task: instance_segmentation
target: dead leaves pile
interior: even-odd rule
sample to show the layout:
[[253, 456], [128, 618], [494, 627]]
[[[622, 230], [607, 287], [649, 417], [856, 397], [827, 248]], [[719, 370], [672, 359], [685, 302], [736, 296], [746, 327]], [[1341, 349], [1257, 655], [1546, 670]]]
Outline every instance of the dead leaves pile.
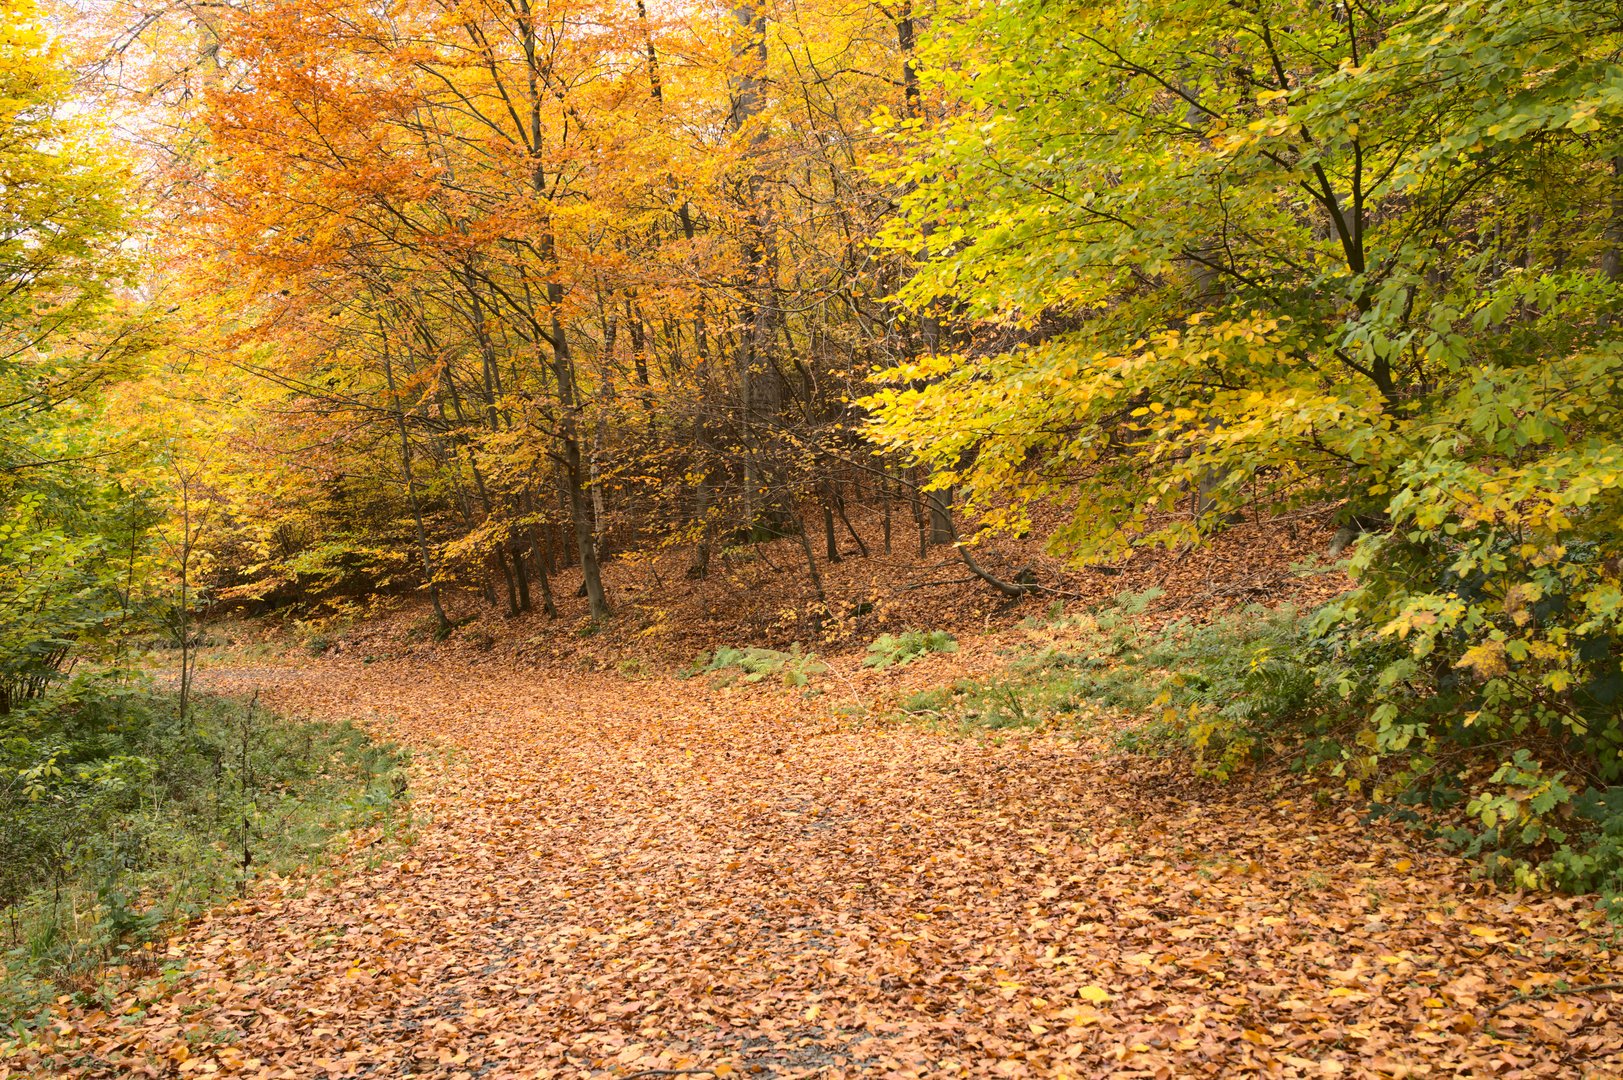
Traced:
[[957, 740], [907, 728], [861, 731], [791, 694], [668, 681], [327, 662], [255, 677], [273, 703], [290, 712], [360, 717], [391, 737], [453, 748], [418, 760], [416, 844], [371, 866], [363, 836], [330, 884], [278, 880], [188, 929], [170, 947], [188, 974], [127, 988], [109, 1013], [65, 1009], [46, 1042], [0, 1059], [0, 1076], [478, 1077], [627, 1077], [662, 1069], [698, 1076], [1623, 1076], [1623, 1005], [1612, 952], [1584, 900], [1499, 894], [1470, 879], [1468, 865], [1282, 789], [1205, 789], [1177, 782], [1174, 770], [1063, 739]]

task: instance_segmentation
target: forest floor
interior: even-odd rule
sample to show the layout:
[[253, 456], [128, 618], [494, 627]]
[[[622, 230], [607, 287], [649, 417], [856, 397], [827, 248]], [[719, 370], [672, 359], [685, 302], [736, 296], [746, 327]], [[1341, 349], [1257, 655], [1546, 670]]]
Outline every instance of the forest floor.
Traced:
[[[1615, 944], [1588, 899], [1501, 892], [1472, 877], [1471, 864], [1283, 775], [1220, 786], [1190, 782], [1184, 765], [1116, 751], [1106, 716], [1065, 734], [947, 734], [864, 715], [859, 703], [888, 675], [835, 664], [833, 692], [813, 699], [788, 689], [586, 671], [340, 658], [208, 670], [210, 689], [251, 692], [289, 714], [354, 717], [382, 736], [427, 749], [413, 764], [414, 843], [397, 849], [360, 833], [325, 875], [265, 880], [246, 897], [181, 930], [165, 948], [175, 970], [124, 986], [106, 1011], [64, 1004], [44, 1044], [0, 1060], [0, 1076], [556, 1077], [751, 1076], [1623, 1076], [1623, 1002]], [[893, 677], [911, 684], [950, 677], [974, 657], [928, 656]]]
[[[1144, 622], [1210, 618], [1260, 600], [1313, 607], [1347, 584], [1321, 557], [1332, 527], [1323, 515], [1241, 526], [1194, 553], [1143, 553], [1107, 570], [1071, 575], [1028, 543], [982, 552], [1001, 574], [1032, 565], [1050, 597], [1011, 606], [963, 574], [951, 553], [853, 552], [823, 568], [833, 619], [814, 617], [792, 541], [730, 552], [704, 582], [685, 581], [683, 555], [611, 561], [606, 574], [618, 614], [606, 628], [589, 621], [566, 573], [557, 582], [561, 619], [504, 619], [469, 593], [451, 597], [457, 632], [436, 642], [420, 601], [311, 624], [220, 626], [200, 677], [210, 691], [251, 694], [289, 715], [351, 719], [417, 750], [411, 773], [412, 843], [401, 847], [385, 829], [357, 832], [321, 872], [262, 880], [246, 897], [176, 932], [147, 978], [130, 973], [102, 1009], [64, 1002], [43, 1041], [0, 1057], [0, 1076], [478, 1077], [1207, 1076], [1623, 1076], [1623, 996], [1616, 935], [1587, 899], [1499, 891], [1473, 875], [1474, 864], [1388, 822], [1369, 823], [1362, 800], [1266, 769], [1224, 786], [1191, 780], [1187, 763], [1120, 750], [1122, 717], [1095, 710], [1062, 730], [939, 732], [896, 716], [907, 693], [1001, 670], [1010, 657], [1051, 645], [1030, 618], [1057, 597], [1081, 606], [1155, 587]], [[829, 663], [814, 690], [673, 677], [702, 648], [804, 644]], [[881, 672], [860, 665], [867, 640], [905, 628], [953, 630], [962, 648]]]

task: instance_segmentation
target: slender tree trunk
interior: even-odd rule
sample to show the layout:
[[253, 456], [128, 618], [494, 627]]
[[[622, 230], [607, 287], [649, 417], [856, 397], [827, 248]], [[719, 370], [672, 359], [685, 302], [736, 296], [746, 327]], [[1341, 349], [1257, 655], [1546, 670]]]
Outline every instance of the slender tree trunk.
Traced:
[[[757, 451], [759, 436], [756, 419], [759, 414], [776, 412], [781, 400], [777, 368], [771, 357], [774, 299], [771, 294], [776, 262], [775, 239], [763, 189], [764, 179], [760, 171], [751, 171], [742, 186], [747, 222], [747, 298], [740, 318], [736, 367], [744, 456], [744, 503], [746, 520], [754, 526], [763, 487]], [[734, 56], [743, 62], [733, 86], [733, 103], [727, 126], [734, 134], [741, 133], [761, 111], [763, 100], [759, 78], [767, 59], [765, 11], [752, 3], [738, 3], [732, 13], [742, 33]], [[766, 141], [765, 131], [757, 130], [748, 137], [752, 158]], [[779, 501], [768, 496], [766, 506], [776, 506]]]
[[868, 558], [871, 554], [864, 540], [852, 524], [847, 513], [845, 499], [841, 496], [838, 486], [834, 485], [831, 490], [832, 500], [835, 511], [844, 527], [855, 543], [863, 558]]
[[530, 486], [523, 490], [522, 503], [526, 515], [531, 517], [528, 529], [529, 547], [542, 597], [543, 610], [549, 618], [555, 619], [558, 614], [550, 582], [551, 559], [549, 547], [544, 541], [544, 530], [534, 522], [533, 516], [536, 510], [534, 494]]
[[785, 515], [795, 529], [807, 564], [809, 577], [813, 585], [818, 602], [826, 605], [826, 595], [822, 578], [809, 537], [804, 520], [791, 509], [785, 508]]
[[492, 547], [491, 556], [504, 583], [508, 618], [516, 617], [520, 612], [515, 576], [508, 563], [503, 545], [499, 542]]
[[686, 576], [693, 579], [702, 579], [708, 577], [711, 557], [712, 537], [712, 529], [710, 519], [710, 506], [712, 495], [712, 481], [707, 471], [696, 484], [696, 515], [700, 528], [700, 536], [695, 549], [693, 561]]
[[1623, 155], [1611, 159], [1611, 187], [1609, 203], [1609, 216], [1604, 229], [1605, 246], [1601, 259], [1601, 271], [1609, 281], [1623, 280]]
[[[902, 57], [902, 77], [906, 115], [911, 119], [922, 119], [925, 114], [915, 61], [916, 39], [911, 0], [904, 0], [896, 18], [898, 49]], [[933, 356], [939, 352], [941, 341], [941, 324], [933, 306], [921, 313], [920, 328], [926, 350]], [[921, 260], [927, 257], [928, 243], [934, 232], [934, 221], [924, 221], [921, 228], [926, 250], [918, 253]]]
[[950, 495], [944, 491], [926, 491], [930, 520], [929, 541], [933, 544], [949, 544], [954, 542], [954, 530], [951, 515]]
[[603, 425], [599, 421], [593, 428], [593, 443], [589, 462], [590, 488], [592, 511], [592, 527], [594, 542], [599, 560], [606, 558], [608, 554], [606, 530], [606, 510], [601, 477], [601, 459], [603, 451]]
[[824, 527], [826, 556], [830, 564], [839, 563], [840, 557], [835, 530], [834, 514], [832, 507], [832, 497], [825, 494], [821, 509]]
[[602, 584], [592, 524], [583, 482], [583, 462], [578, 440], [566, 437], [563, 444], [564, 475], [578, 554], [591, 617], [604, 618], [609, 612]]
[[178, 713], [179, 723], [183, 729], [187, 722], [193, 671], [191, 643], [189, 576], [192, 541], [191, 514], [191, 480], [178, 468], [182, 501], [182, 531], [180, 555], [180, 596], [178, 613], [181, 661]]
[[379, 328], [383, 343], [383, 354], [385, 373], [400, 446], [401, 459], [410, 508], [413, 516], [416, 541], [436, 621], [436, 630], [442, 636], [448, 632], [450, 625], [442, 604], [427, 541], [413, 467], [411, 446], [404, 413], [399, 398], [384, 327], [380, 319]]
[[909, 484], [909, 502], [916, 528], [918, 539], [918, 554], [921, 559], [927, 556], [929, 543], [929, 530], [927, 517], [923, 509], [923, 501], [916, 483]]
[[879, 484], [883, 509], [883, 548], [886, 555], [890, 555], [892, 551], [892, 508], [891, 487], [888, 476], [882, 475]]
[[529, 587], [529, 575], [527, 570], [522, 546], [516, 541], [509, 549], [514, 571], [514, 578], [518, 595], [518, 608], [520, 612], [527, 613], [533, 610], [532, 600]]

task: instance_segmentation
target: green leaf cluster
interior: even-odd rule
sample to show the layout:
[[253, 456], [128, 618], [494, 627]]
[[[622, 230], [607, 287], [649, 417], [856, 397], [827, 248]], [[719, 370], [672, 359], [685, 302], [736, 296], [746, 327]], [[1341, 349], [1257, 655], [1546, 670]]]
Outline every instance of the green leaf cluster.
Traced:
[[884, 633], [870, 644], [863, 662], [865, 666], [882, 669], [894, 666], [903, 666], [925, 655], [932, 653], [952, 653], [958, 651], [959, 646], [955, 637], [947, 631], [927, 631], [912, 630], [897, 634]]
[[757, 683], [769, 677], [777, 677], [785, 686], [806, 687], [813, 676], [826, 672], [829, 668], [812, 653], [804, 652], [797, 643], [788, 652], [766, 648], [725, 646], [700, 656], [685, 675], [720, 674], [724, 686], [734, 682]]
[[121, 318], [114, 289], [129, 262], [123, 251], [126, 188], [115, 158], [90, 141], [82, 123], [70, 117], [70, 76], [33, 4], [12, 5], [0, 34], [0, 237], [0, 716], [41, 693], [71, 666], [76, 649], [83, 649], [129, 616], [135, 601], [131, 573], [152, 516], [133, 484], [115, 475], [109, 465], [126, 454], [117, 436], [100, 423], [101, 391], [141, 349], [141, 335]]

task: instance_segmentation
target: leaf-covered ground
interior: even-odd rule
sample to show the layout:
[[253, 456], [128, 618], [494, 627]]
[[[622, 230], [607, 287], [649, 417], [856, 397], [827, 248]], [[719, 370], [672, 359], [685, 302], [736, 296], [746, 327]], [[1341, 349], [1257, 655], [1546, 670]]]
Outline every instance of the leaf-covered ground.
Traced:
[[329, 662], [212, 677], [223, 689], [257, 687], [286, 711], [359, 718], [410, 744], [450, 744], [454, 753], [422, 755], [415, 779], [419, 837], [409, 849], [370, 859], [361, 837], [328, 886], [277, 880], [185, 931], [169, 948], [190, 974], [129, 987], [110, 1013], [64, 1009], [50, 1046], [0, 1060], [0, 1075], [377, 1077], [718, 1075], [807, 1076], [1623, 1076], [1623, 1001], [1616, 956], [1585, 900], [1498, 893], [1470, 879], [1469, 865], [1284, 785], [1186, 785], [1174, 767], [1109, 753], [1103, 740], [950, 738], [907, 726], [862, 725], [787, 692], [667, 680]]

